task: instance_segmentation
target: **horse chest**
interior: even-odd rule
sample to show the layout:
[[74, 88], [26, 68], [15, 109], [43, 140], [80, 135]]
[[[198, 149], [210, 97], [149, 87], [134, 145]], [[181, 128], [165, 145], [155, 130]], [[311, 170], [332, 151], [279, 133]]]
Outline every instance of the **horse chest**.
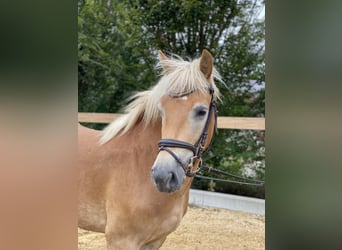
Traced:
[[181, 201], [170, 206], [164, 205], [163, 203], [159, 209], [153, 209], [153, 213], [149, 212], [148, 215], [148, 221], [152, 222], [151, 223], [151, 231], [154, 231], [154, 235], [156, 236], [161, 235], [165, 235], [165, 236], [174, 231], [179, 225], [183, 217], [184, 213], [183, 205]]
[[[149, 246], [154, 244], [159, 241], [163, 241], [169, 234], [176, 230], [180, 223], [182, 219], [183, 215], [182, 209], [175, 207], [168, 211], [160, 211], [156, 214], [146, 213], [146, 217], [142, 223], [140, 228], [137, 233], [141, 235], [141, 242], [145, 242], [141, 245], [146, 247], [142, 247], [141, 249], [150, 249]], [[154, 247], [150, 248], [154, 250]]]

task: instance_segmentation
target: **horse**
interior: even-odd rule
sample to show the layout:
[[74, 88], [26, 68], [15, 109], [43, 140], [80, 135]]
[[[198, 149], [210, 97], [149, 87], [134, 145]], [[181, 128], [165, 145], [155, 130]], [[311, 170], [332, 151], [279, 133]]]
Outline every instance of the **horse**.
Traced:
[[81, 125], [78, 128], [79, 204], [78, 209], [79, 217], [78, 224], [80, 228], [92, 231], [105, 233], [107, 249], [159, 249], [168, 235], [178, 227], [188, 208], [189, 192], [193, 178], [201, 163], [201, 155], [209, 146], [213, 138], [216, 125], [216, 101], [220, 100], [221, 95], [214, 81], [218, 80], [223, 83], [213, 64], [213, 57], [207, 50], [203, 50], [200, 58], [190, 61], [186, 61], [176, 55], [169, 57], [159, 51], [159, 66], [162, 70], [158, 83], [148, 90], [135, 94], [126, 108], [125, 113], [101, 131], [92, 130]]

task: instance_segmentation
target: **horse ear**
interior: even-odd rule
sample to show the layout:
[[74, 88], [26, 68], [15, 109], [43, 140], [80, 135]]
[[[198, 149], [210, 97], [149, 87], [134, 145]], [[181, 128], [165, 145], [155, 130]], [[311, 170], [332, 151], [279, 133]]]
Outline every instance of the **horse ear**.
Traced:
[[160, 61], [167, 60], [169, 60], [169, 58], [160, 50], [158, 51], [159, 59]]
[[172, 66], [171, 62], [172, 62], [163, 52], [159, 50], [158, 53], [159, 58], [159, 62], [162, 67], [164, 71], [164, 73], [170, 73], [172, 70]]
[[201, 71], [205, 76], [208, 80], [209, 79], [212, 73], [213, 67], [213, 58], [209, 51], [208, 52], [205, 48], [202, 52], [202, 54], [200, 60], [200, 69]]

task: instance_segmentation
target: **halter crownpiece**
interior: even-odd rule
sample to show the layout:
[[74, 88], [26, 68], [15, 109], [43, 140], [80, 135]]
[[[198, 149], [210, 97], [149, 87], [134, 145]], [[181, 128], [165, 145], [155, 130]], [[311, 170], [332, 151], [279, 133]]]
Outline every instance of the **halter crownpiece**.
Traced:
[[[208, 114], [206, 122], [204, 128], [200, 137], [195, 144], [191, 144], [183, 141], [171, 139], [163, 139], [159, 140], [158, 144], [159, 148], [159, 151], [165, 151], [169, 153], [179, 164], [183, 168], [187, 177], [194, 177], [196, 173], [200, 169], [200, 165], [197, 171], [193, 172], [191, 172], [195, 160], [199, 160], [199, 164], [203, 163], [202, 162], [202, 155], [205, 151], [205, 147], [208, 134], [209, 126], [212, 115], [214, 115], [215, 120], [214, 121], [214, 131], [217, 132], [217, 120], [216, 103], [214, 97], [214, 89], [210, 86], [209, 91], [211, 96], [211, 100]], [[185, 163], [171, 150], [168, 148], [181, 148], [189, 150], [193, 152], [193, 156], [188, 163]], [[190, 91], [185, 94], [177, 95], [173, 95], [170, 97], [180, 97], [185, 96], [190, 94], [195, 91]]]

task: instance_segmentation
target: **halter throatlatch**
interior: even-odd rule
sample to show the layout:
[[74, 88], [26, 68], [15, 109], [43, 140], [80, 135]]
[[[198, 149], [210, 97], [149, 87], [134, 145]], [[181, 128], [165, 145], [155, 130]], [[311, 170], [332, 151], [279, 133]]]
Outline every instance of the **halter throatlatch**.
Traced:
[[[216, 103], [214, 97], [214, 89], [210, 86], [209, 91], [211, 96], [211, 100], [208, 114], [206, 122], [204, 128], [200, 137], [194, 145], [183, 141], [171, 139], [163, 139], [159, 140], [158, 144], [159, 148], [159, 151], [165, 151], [169, 153], [178, 163], [185, 171], [186, 176], [190, 177], [194, 177], [197, 171], [200, 170], [200, 166], [202, 162], [202, 154], [208, 149], [205, 149], [211, 117], [214, 115], [214, 131], [217, 132], [217, 120]], [[189, 150], [193, 152], [193, 156], [188, 163], [183, 162], [170, 148], [181, 148]], [[192, 173], [192, 169], [196, 160], [198, 160], [200, 165], [196, 171]], [[177, 96], [170, 96], [173, 97], [179, 97]], [[190, 92], [186, 94], [193, 93]]]

